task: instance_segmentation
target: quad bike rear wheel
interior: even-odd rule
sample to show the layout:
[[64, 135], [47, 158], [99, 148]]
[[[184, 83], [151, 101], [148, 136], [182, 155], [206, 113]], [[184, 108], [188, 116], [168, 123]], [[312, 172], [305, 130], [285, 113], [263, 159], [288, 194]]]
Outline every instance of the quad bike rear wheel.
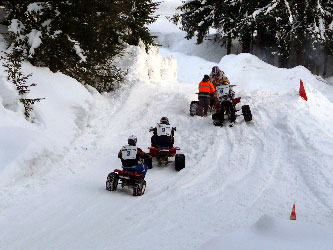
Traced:
[[116, 191], [117, 189], [119, 178], [117, 174], [113, 172], [109, 174], [107, 178], [106, 185], [106, 190], [111, 191]]
[[138, 181], [135, 185], [133, 189], [133, 196], [140, 196], [144, 194], [146, 189], [146, 181], [144, 180], [140, 180], [142, 181]]
[[197, 101], [192, 101], [190, 105], [190, 115], [193, 116], [197, 115], [198, 114], [197, 111], [198, 113], [199, 102]]
[[223, 125], [224, 115], [223, 113], [223, 116], [221, 116], [220, 111], [218, 111], [212, 115], [213, 123], [216, 126], [221, 126]]
[[175, 170], [178, 171], [179, 171], [185, 168], [185, 155], [183, 154], [176, 154], [175, 159]]
[[252, 121], [252, 115], [251, 110], [249, 106], [250, 105], [243, 105], [242, 108], [242, 113], [244, 117], [244, 119], [246, 122], [251, 121]]

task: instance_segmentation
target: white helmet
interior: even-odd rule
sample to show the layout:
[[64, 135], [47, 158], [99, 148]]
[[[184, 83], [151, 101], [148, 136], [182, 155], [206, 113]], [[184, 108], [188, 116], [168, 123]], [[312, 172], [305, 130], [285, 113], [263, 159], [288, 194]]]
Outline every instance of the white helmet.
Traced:
[[128, 137], [128, 144], [132, 146], [136, 146], [137, 141], [137, 137], [133, 135], [132, 135]]

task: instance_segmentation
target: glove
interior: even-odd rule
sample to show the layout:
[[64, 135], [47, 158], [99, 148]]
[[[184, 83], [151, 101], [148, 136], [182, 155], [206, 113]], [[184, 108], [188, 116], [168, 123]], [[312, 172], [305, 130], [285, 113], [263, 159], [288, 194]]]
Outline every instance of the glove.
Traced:
[[175, 131], [176, 131], [176, 127], [171, 128]]
[[149, 132], [152, 132], [154, 129], [152, 126], [149, 130]]

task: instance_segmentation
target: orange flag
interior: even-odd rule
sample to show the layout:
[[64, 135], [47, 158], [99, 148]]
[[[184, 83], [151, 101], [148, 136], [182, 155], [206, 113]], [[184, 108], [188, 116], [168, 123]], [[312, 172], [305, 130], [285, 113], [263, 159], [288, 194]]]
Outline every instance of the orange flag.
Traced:
[[300, 85], [299, 94], [306, 102], [308, 100], [304, 87], [302, 80], [300, 80]]

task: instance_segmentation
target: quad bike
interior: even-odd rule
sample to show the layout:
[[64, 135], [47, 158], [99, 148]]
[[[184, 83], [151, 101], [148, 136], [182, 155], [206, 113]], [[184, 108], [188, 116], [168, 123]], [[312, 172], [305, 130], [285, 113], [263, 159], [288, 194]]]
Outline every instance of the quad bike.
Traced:
[[170, 148], [166, 147], [149, 147], [150, 153], [149, 153], [152, 157], [156, 157], [158, 161], [159, 166], [165, 166], [170, 162], [169, 157], [175, 157], [175, 169], [176, 171], [180, 171], [181, 169], [185, 168], [185, 155], [183, 154], [177, 154], [176, 151], [181, 149], [178, 147], [174, 147]]
[[[199, 103], [199, 101], [191, 101], [190, 108], [190, 116], [193, 116], [198, 115]], [[208, 112], [210, 112], [210, 113], [215, 111], [216, 109], [216, 101], [214, 96], [213, 93], [210, 97], [210, 104]], [[198, 94], [200, 93], [195, 93]]]
[[139, 173], [123, 171], [121, 170], [115, 169], [114, 172], [109, 173], [107, 177], [106, 184], [106, 190], [111, 191], [116, 191], [119, 183], [123, 189], [126, 186], [130, 188], [133, 188], [133, 196], [140, 196], [144, 194], [146, 187], [146, 182], [143, 175]]
[[[223, 126], [224, 121], [226, 117], [231, 124], [229, 125], [232, 127], [235, 121], [237, 116], [241, 115], [236, 113], [241, 110], [236, 110], [236, 104], [237, 104], [241, 101], [241, 97], [235, 98], [232, 97], [230, 93], [230, 87], [236, 86], [234, 85], [221, 85], [216, 88], [217, 96], [216, 112], [212, 115], [213, 123], [216, 126]], [[245, 122], [248, 122], [252, 120], [252, 114], [249, 105], [243, 105], [241, 109]]]

